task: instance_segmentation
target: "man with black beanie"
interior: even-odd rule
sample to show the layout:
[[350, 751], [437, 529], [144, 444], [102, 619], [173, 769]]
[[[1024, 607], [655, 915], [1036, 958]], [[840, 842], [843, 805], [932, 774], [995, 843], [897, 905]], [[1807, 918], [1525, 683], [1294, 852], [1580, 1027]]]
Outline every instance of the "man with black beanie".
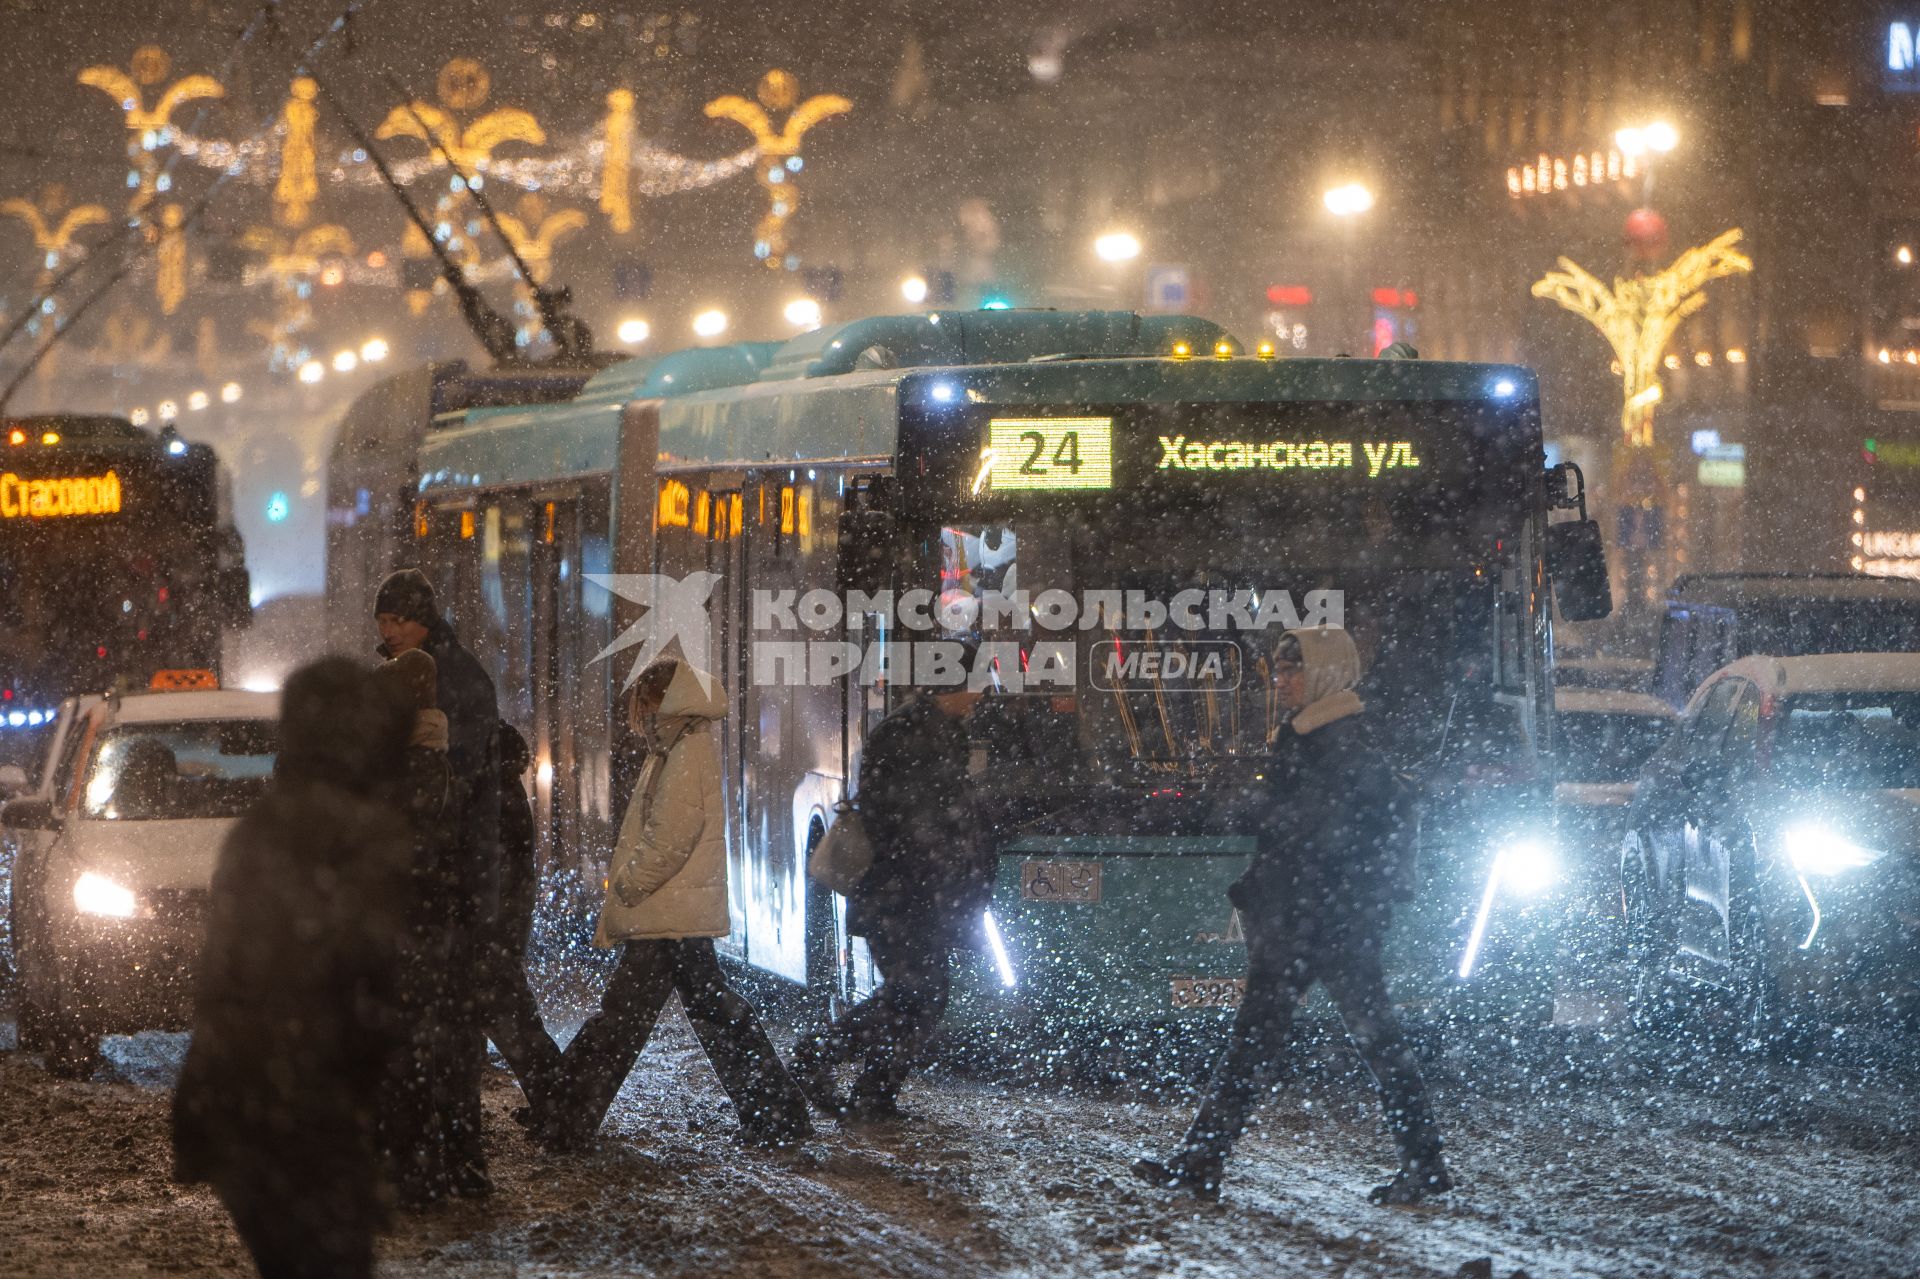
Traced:
[[453, 781], [451, 806], [452, 852], [445, 877], [427, 907], [447, 931], [446, 966], [438, 986], [437, 1015], [445, 1029], [449, 1051], [436, 1055], [436, 1069], [443, 1073], [433, 1090], [448, 1106], [447, 1189], [459, 1196], [483, 1196], [491, 1191], [481, 1133], [480, 1081], [485, 1059], [488, 994], [483, 949], [499, 908], [500, 858], [499, 839], [500, 795], [496, 732], [500, 720], [493, 681], [473, 654], [461, 645], [438, 607], [433, 585], [419, 569], [405, 568], [388, 575], [377, 591], [374, 610], [384, 658], [420, 648], [435, 660], [437, 675], [437, 704], [448, 720], [448, 758]]

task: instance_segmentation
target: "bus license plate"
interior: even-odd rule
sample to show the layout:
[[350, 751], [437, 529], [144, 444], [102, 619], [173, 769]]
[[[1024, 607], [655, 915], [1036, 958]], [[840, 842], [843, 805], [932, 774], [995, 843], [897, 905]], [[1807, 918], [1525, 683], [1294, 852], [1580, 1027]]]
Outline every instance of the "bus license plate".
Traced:
[[1210, 978], [1176, 977], [1171, 980], [1171, 1005], [1176, 1009], [1239, 1008], [1245, 992], [1245, 978]]
[[1100, 862], [1068, 861], [1029, 861], [1022, 863], [1022, 896], [1025, 900], [1076, 903], [1099, 903], [1102, 899], [1102, 867]]

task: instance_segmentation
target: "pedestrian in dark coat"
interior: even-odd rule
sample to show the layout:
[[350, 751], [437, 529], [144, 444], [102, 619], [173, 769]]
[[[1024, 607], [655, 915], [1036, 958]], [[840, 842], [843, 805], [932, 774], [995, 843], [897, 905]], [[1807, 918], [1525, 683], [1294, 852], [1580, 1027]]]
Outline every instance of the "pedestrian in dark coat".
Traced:
[[606, 898], [598, 922], [595, 944], [623, 951], [597, 1013], [589, 1018], [565, 1052], [564, 1085], [535, 1134], [548, 1148], [574, 1148], [591, 1138], [644, 1046], [666, 1001], [675, 991], [740, 1119], [742, 1136], [751, 1143], [776, 1147], [793, 1146], [812, 1134], [805, 1100], [781, 1063], [751, 1004], [731, 989], [718, 963], [713, 940], [730, 932], [719, 722], [726, 712], [718, 681], [686, 663], [663, 660], [647, 668], [635, 683], [629, 702], [630, 726], [646, 745], [647, 758], [622, 822], [608, 874]]
[[400, 959], [410, 842], [404, 819], [377, 796], [380, 782], [400, 766], [410, 717], [351, 661], [331, 658], [297, 672], [284, 687], [276, 770], [267, 794], [228, 834], [211, 884], [208, 929], [198, 965], [192, 1037], [173, 1102], [174, 1174], [180, 1182], [213, 1184], [263, 1276], [364, 1276], [372, 1273], [372, 1237], [383, 1221], [382, 1168], [374, 1145], [374, 1117], [387, 1063], [406, 1041], [393, 986]]
[[480, 1082], [486, 1059], [487, 984], [483, 950], [499, 906], [499, 772], [496, 753], [496, 728], [500, 720], [493, 682], [476, 658], [462, 646], [439, 609], [431, 582], [418, 569], [401, 569], [383, 581], [376, 596], [375, 615], [385, 658], [420, 648], [436, 661], [436, 704], [448, 719], [448, 757], [453, 779], [449, 870], [445, 889], [431, 906], [446, 922], [449, 940], [442, 976], [442, 1024], [449, 1027], [450, 1049], [439, 1057], [443, 1074], [434, 1087], [447, 1113], [448, 1179], [454, 1194], [479, 1197], [491, 1191], [481, 1133]]
[[[926, 1049], [946, 1009], [950, 991], [950, 951], [972, 942], [993, 888], [995, 860], [977, 820], [969, 771], [971, 748], [965, 722], [980, 699], [980, 692], [936, 687], [909, 699], [879, 724], [866, 741], [859, 773], [858, 805], [873, 851], [873, 864], [849, 898], [848, 932], [864, 938], [884, 981], [878, 990], [819, 1034], [802, 1037], [796, 1045], [794, 1075], [811, 1100], [826, 1113], [845, 1118], [885, 1120], [899, 1117], [897, 1094]], [[837, 1093], [834, 1069], [855, 1060], [863, 1064], [848, 1098]]]
[[528, 955], [538, 890], [538, 874], [535, 819], [523, 780], [533, 760], [524, 736], [504, 720], [499, 726], [502, 874], [501, 907], [493, 928], [489, 950], [488, 1034], [519, 1080], [536, 1126], [542, 1117], [537, 1110], [559, 1085], [562, 1054], [545, 1028], [527, 975]]
[[454, 932], [443, 903], [456, 879], [447, 717], [437, 709], [437, 670], [433, 659], [420, 649], [409, 649], [373, 670], [373, 679], [406, 704], [412, 714], [411, 732], [401, 767], [381, 783], [382, 796], [408, 819], [412, 840], [405, 949], [398, 987], [408, 1033], [408, 1045], [392, 1059], [379, 1122], [379, 1138], [402, 1206], [421, 1207], [451, 1193], [449, 1162], [450, 1101], [438, 1091], [449, 1074], [448, 1056], [456, 1050], [454, 1018], [448, 1004], [449, 962]]
[[1452, 1187], [1414, 1054], [1402, 1033], [1385, 986], [1380, 954], [1391, 903], [1403, 882], [1402, 850], [1411, 847], [1411, 816], [1397, 801], [1401, 793], [1368, 729], [1363, 705], [1352, 689], [1360, 674], [1357, 652], [1348, 633], [1335, 627], [1287, 631], [1275, 656], [1275, 691], [1281, 704], [1293, 712], [1276, 745], [1279, 761], [1269, 770], [1265, 829], [1249, 870], [1230, 889], [1248, 944], [1248, 970], [1230, 1041], [1184, 1142], [1171, 1161], [1137, 1160], [1133, 1171], [1152, 1184], [1217, 1196], [1226, 1158], [1259, 1103], [1277, 1082], [1289, 1043], [1293, 1014], [1316, 980], [1323, 984], [1342, 1016], [1352, 1043], [1374, 1079], [1402, 1164], [1395, 1178], [1370, 1194], [1374, 1203], [1405, 1204]]

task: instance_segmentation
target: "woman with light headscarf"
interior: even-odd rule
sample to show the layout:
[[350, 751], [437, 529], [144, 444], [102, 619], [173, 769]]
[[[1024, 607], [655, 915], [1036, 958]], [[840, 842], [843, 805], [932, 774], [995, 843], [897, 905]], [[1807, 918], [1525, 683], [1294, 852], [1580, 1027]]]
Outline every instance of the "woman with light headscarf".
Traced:
[[1247, 873], [1228, 890], [1248, 940], [1246, 987], [1229, 1043], [1186, 1139], [1170, 1161], [1140, 1159], [1134, 1173], [1154, 1185], [1217, 1197], [1226, 1159], [1257, 1105], [1278, 1079], [1290, 1037], [1293, 1012], [1316, 980], [1325, 985], [1376, 1085], [1402, 1165], [1393, 1180], [1371, 1192], [1375, 1204], [1409, 1204], [1452, 1187], [1418, 1068], [1386, 993], [1380, 953], [1391, 901], [1399, 894], [1413, 817], [1368, 728], [1355, 687], [1361, 672], [1357, 649], [1344, 629], [1325, 627], [1287, 631], [1273, 653], [1271, 695], [1286, 718], [1273, 744], [1278, 760], [1268, 771], [1263, 838]]

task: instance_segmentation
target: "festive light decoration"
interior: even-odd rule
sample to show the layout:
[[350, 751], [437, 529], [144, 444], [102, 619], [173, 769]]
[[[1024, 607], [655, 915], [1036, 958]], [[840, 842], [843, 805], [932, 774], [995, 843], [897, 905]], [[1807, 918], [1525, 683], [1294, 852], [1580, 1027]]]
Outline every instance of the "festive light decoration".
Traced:
[[[804, 134], [825, 119], [851, 111], [852, 103], [841, 95], [819, 94], [797, 104], [798, 86], [792, 74], [777, 68], [769, 71], [757, 85], [757, 103], [736, 95], [726, 95], [708, 102], [703, 111], [709, 118], [730, 120], [749, 130], [757, 141], [760, 163], [755, 175], [768, 195], [769, 207], [756, 228], [755, 255], [775, 269], [787, 264], [785, 225], [800, 202], [794, 180], [803, 167], [799, 151]], [[789, 111], [782, 126], [776, 131], [769, 112]]]
[[630, 90], [620, 89], [607, 94], [608, 113], [604, 127], [604, 146], [601, 170], [601, 191], [598, 206], [607, 217], [612, 230], [618, 234], [627, 234], [632, 228], [629, 188], [631, 181], [631, 147], [634, 124], [633, 120], [634, 96]]
[[170, 58], [161, 48], [149, 45], [134, 51], [128, 71], [104, 64], [86, 67], [78, 74], [78, 83], [105, 92], [121, 107], [129, 136], [128, 154], [139, 176], [131, 207], [136, 211], [145, 207], [156, 193], [158, 172], [154, 152], [172, 138], [171, 119], [174, 111], [187, 102], [224, 97], [225, 88], [211, 76], [195, 74], [180, 78], [161, 92], [153, 108], [144, 105], [144, 91], [165, 79], [171, 70]]
[[179, 205], [168, 204], [163, 210], [157, 252], [157, 267], [155, 281], [156, 297], [165, 316], [174, 314], [184, 300], [187, 292], [187, 248], [183, 226], [184, 214]]
[[1506, 184], [1509, 196], [1517, 199], [1588, 187], [1601, 187], [1634, 179], [1642, 174], [1643, 166], [1638, 156], [1623, 154], [1616, 146], [1566, 157], [1540, 153], [1533, 161], [1510, 167], [1506, 173]]
[[586, 227], [588, 216], [576, 209], [564, 209], [548, 214], [544, 201], [536, 196], [527, 196], [520, 201], [518, 215], [503, 213], [498, 215], [501, 228], [517, 254], [526, 265], [534, 283], [544, 285], [551, 275], [553, 250], [561, 238]]
[[440, 72], [436, 89], [444, 108], [418, 101], [393, 108], [374, 134], [380, 140], [406, 137], [432, 145], [431, 168], [445, 167], [448, 157], [463, 172], [470, 175], [486, 174], [495, 149], [510, 142], [537, 145], [546, 143], [546, 134], [532, 114], [519, 108], [498, 108], [462, 125], [454, 113], [483, 106], [490, 91], [490, 78], [482, 66], [471, 59], [457, 58], [447, 63]]
[[1680, 323], [1706, 305], [1704, 286], [1712, 280], [1752, 271], [1752, 260], [1736, 248], [1743, 232], [1735, 227], [1702, 246], [1687, 250], [1665, 269], [1649, 275], [1615, 279], [1611, 289], [1568, 258], [1558, 258], [1558, 268], [1533, 284], [1532, 296], [1552, 301], [1590, 321], [1608, 341], [1618, 358], [1623, 393], [1622, 440], [1632, 447], [1651, 447], [1653, 406], [1661, 395], [1657, 371], [1667, 344]]
[[26, 224], [32, 234], [35, 246], [43, 255], [38, 287], [44, 288], [74, 245], [76, 234], [85, 227], [106, 224], [111, 218], [104, 206], [88, 204], [65, 207], [65, 190], [59, 184], [51, 184], [42, 189], [37, 202], [15, 197], [0, 202], [0, 213], [17, 218]]
[[284, 134], [282, 143], [280, 174], [274, 190], [281, 225], [298, 228], [306, 223], [312, 203], [318, 196], [314, 142], [317, 84], [310, 77], [298, 77], [293, 80], [280, 120]]

